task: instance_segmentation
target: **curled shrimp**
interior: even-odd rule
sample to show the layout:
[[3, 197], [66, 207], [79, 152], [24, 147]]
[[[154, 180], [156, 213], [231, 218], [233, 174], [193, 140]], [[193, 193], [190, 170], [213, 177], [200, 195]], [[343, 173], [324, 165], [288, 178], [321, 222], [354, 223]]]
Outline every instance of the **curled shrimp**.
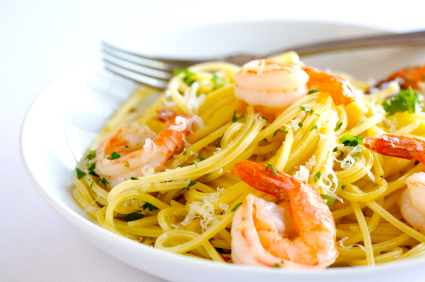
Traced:
[[[122, 182], [131, 179], [131, 177], [141, 177], [150, 169], [156, 170], [161, 168], [168, 159], [174, 152], [182, 147], [188, 127], [188, 123], [189, 117], [182, 114], [175, 114], [170, 117], [164, 129], [157, 135], [145, 126], [138, 127], [134, 125], [122, 126], [116, 130], [100, 144], [96, 151], [96, 166], [95, 171], [101, 178], [105, 178], [109, 182], [109, 186], [113, 187]], [[120, 156], [117, 158], [112, 158], [114, 152]]]
[[267, 169], [265, 165], [247, 161], [235, 164], [235, 174], [252, 187], [286, 201], [287, 207], [279, 207], [272, 203], [267, 202], [252, 195], [248, 195], [243, 204], [236, 212], [232, 226], [232, 258], [237, 264], [260, 265], [269, 267], [278, 265], [282, 268], [326, 267], [332, 264], [338, 255], [336, 244], [336, 227], [331, 211], [319, 194], [310, 186], [285, 173], [279, 171], [275, 174]]
[[405, 220], [410, 224], [416, 229], [425, 234], [425, 172], [420, 172], [414, 174], [407, 178], [406, 183], [407, 187], [398, 201], [398, 205], [401, 213]]
[[408, 89], [410, 86], [414, 89], [420, 89], [421, 87], [420, 83], [425, 84], [425, 65], [421, 66], [405, 67], [396, 71], [390, 75], [386, 78], [378, 82], [374, 87], [379, 87], [383, 84], [390, 81], [398, 80], [401, 88], [404, 89]]
[[363, 142], [365, 146], [371, 150], [383, 155], [400, 158], [407, 159], [416, 159], [425, 165], [425, 140], [421, 138], [407, 135], [395, 134], [383, 134], [381, 135], [375, 135], [364, 138]]
[[315, 68], [294, 63], [282, 63], [271, 60], [263, 59], [259, 59], [250, 62], [244, 65], [239, 72], [235, 74], [235, 94], [236, 98], [243, 100], [249, 104], [257, 106], [263, 107], [270, 112], [275, 112], [284, 109], [308, 93], [308, 90], [313, 88], [317, 90], [330, 93], [335, 105], [347, 105], [354, 101], [356, 97], [353, 88], [349, 81], [337, 75], [331, 74]]

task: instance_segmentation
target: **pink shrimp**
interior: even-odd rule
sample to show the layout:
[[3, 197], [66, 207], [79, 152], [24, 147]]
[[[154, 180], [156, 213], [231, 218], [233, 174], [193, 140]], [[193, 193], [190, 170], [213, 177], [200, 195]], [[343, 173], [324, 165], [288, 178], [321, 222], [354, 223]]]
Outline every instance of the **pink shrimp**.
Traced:
[[331, 211], [319, 194], [310, 186], [285, 173], [279, 171], [273, 172], [264, 165], [248, 161], [244, 161], [235, 165], [235, 174], [252, 187], [286, 201], [287, 208], [277, 206], [252, 195], [248, 195], [243, 204], [236, 212], [232, 227], [232, 256], [235, 263], [242, 264], [268, 266], [278, 266], [282, 268], [309, 268], [313, 267], [324, 268], [332, 264], [338, 255], [336, 244], [336, 227]]
[[156, 170], [161, 168], [171, 155], [176, 151], [182, 147], [188, 127], [188, 123], [189, 117], [182, 114], [174, 114], [169, 119], [164, 129], [157, 135], [145, 126], [140, 127], [132, 125], [124, 126], [120, 127], [101, 143], [97, 149], [95, 158], [96, 164], [95, 172], [102, 178], [104, 178], [108, 181], [111, 188], [124, 181], [131, 179], [131, 177], [141, 177], [147, 170], [152, 169]]
[[406, 135], [396, 134], [384, 134], [380, 135], [375, 135], [364, 138], [363, 142], [366, 147], [380, 154], [399, 158], [410, 159], [416, 159], [425, 165], [425, 140], [421, 138]]

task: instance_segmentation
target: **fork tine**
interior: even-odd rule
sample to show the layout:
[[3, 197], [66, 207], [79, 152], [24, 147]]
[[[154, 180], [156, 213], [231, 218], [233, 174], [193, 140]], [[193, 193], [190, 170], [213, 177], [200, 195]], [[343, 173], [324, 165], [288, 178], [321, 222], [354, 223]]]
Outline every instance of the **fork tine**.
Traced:
[[124, 68], [120, 66], [104, 60], [104, 65], [106, 69], [122, 76], [147, 85], [158, 88], [162, 89], [166, 89], [168, 84], [168, 81], [145, 75], [141, 73], [136, 73], [135, 71]]
[[172, 71], [178, 69], [186, 68], [194, 64], [199, 63], [198, 61], [181, 61], [177, 60], [155, 59], [146, 57], [139, 54], [132, 53], [132, 52], [115, 47], [107, 43], [103, 42], [102, 45], [102, 51], [107, 54], [133, 63], [147, 67], [152, 68], [163, 71]]
[[138, 73], [151, 77], [164, 80], [168, 80], [172, 78], [173, 76], [171, 72], [163, 71], [151, 68], [130, 62], [126, 60], [121, 59], [111, 55], [104, 53], [103, 55], [103, 59], [108, 62], [110, 63], [135, 72]]

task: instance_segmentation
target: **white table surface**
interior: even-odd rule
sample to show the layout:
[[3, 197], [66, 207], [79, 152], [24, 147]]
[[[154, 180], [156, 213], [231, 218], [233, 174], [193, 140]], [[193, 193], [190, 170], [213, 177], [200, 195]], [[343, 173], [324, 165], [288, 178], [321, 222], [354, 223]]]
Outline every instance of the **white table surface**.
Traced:
[[[19, 135], [24, 116], [31, 104], [43, 88], [63, 71], [99, 50], [99, 41], [108, 31], [133, 30], [141, 28], [166, 28], [170, 26], [204, 23], [224, 20], [278, 18], [312, 19], [360, 24], [401, 31], [425, 28], [423, 16], [425, 3], [421, 1], [400, 1], [395, 6], [388, 1], [295, 1], [235, 1], [130, 1], [80, 0], [67, 1], [31, 0], [0, 0], [0, 112], [0, 277], [1, 281], [164, 281], [123, 263], [93, 246], [55, 214], [36, 192], [28, 180], [21, 162], [19, 148]], [[343, 6], [342, 2], [351, 4]]]

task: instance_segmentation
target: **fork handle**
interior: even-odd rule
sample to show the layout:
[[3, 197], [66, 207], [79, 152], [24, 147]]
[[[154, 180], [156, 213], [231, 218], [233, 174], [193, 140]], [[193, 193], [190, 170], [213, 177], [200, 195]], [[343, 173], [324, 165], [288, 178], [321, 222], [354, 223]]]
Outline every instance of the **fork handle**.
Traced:
[[283, 50], [276, 51], [263, 57], [271, 57], [276, 56], [290, 50], [292, 50], [298, 53], [298, 55], [303, 56], [315, 54], [332, 51], [353, 49], [371, 47], [394, 46], [419, 45], [425, 44], [425, 31], [416, 31], [418, 32], [413, 32], [398, 34], [381, 35], [375, 36], [364, 37], [345, 39], [333, 41], [320, 42], [318, 43], [301, 46], [296, 46], [292, 48], [286, 48]]

